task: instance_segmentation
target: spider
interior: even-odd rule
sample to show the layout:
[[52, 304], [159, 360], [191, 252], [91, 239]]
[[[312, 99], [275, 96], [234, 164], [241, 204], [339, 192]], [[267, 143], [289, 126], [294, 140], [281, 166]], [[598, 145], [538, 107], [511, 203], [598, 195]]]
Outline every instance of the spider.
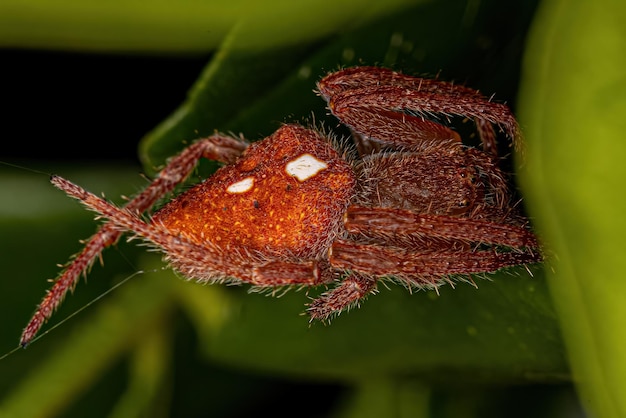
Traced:
[[[518, 147], [521, 140], [518, 124], [507, 106], [490, 100], [475, 90], [447, 82], [413, 77], [378, 67], [352, 67], [328, 74], [317, 83], [318, 92], [327, 102], [330, 112], [352, 131], [353, 148], [315, 129], [287, 123], [266, 139], [251, 144], [242, 138], [217, 133], [197, 141], [169, 160], [155, 180], [121, 209], [56, 175], [50, 182], [108, 220], [71, 261], [44, 298], [23, 333], [20, 344], [27, 345], [80, 277], [107, 246], [114, 244], [123, 232], [130, 231], [163, 251], [165, 260], [185, 278], [212, 283], [247, 283], [260, 288], [333, 286], [306, 307], [311, 319], [323, 321], [357, 304], [376, 290], [379, 280], [390, 278], [410, 288], [433, 288], [455, 279], [498, 270], [505, 267], [541, 262], [541, 251], [527, 221], [516, 209], [504, 174], [498, 166], [496, 126]], [[146, 220], [140, 216], [187, 178], [202, 157], [226, 164], [209, 178], [176, 197]], [[463, 145], [459, 133], [439, 122], [453, 115], [474, 120], [483, 149]]]

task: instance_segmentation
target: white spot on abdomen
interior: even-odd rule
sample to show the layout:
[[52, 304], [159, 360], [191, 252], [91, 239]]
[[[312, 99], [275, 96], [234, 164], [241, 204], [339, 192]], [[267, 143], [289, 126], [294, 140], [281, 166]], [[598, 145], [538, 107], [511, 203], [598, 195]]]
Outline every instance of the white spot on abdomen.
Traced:
[[254, 177], [248, 177], [240, 181], [233, 183], [225, 190], [229, 193], [237, 194], [244, 193], [248, 191], [253, 187], [254, 183]]
[[290, 175], [295, 177], [302, 182], [317, 175], [321, 171], [329, 167], [326, 163], [317, 159], [313, 156], [309, 154], [304, 154], [286, 164], [286, 172]]

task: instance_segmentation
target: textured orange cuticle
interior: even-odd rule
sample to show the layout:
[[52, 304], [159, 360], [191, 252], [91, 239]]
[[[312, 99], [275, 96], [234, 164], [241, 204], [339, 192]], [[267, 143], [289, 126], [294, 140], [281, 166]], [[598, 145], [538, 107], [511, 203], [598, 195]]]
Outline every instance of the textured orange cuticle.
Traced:
[[[325, 238], [340, 226], [340, 217], [352, 196], [355, 180], [352, 169], [319, 133], [299, 126], [285, 125], [263, 142], [263, 147], [252, 145], [237, 163], [220, 169], [211, 178], [211, 182], [205, 182], [189, 190], [154, 215], [154, 219], [159, 221], [168, 229], [179, 233], [200, 244], [206, 241], [220, 242], [220, 246], [275, 255], [283, 253], [303, 257], [314, 257], [321, 248]], [[287, 172], [286, 165], [304, 155], [310, 155], [326, 166], [302, 182]], [[240, 186], [233, 192], [233, 186]]]

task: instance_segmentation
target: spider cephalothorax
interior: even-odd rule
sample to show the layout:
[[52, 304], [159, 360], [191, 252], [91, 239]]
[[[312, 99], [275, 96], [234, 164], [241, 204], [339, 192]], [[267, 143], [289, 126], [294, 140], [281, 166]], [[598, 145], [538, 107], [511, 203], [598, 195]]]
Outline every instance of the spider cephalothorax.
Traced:
[[[350, 158], [320, 131], [296, 125], [284, 125], [271, 136], [252, 145], [239, 138], [218, 134], [199, 140], [178, 154], [146, 189], [120, 209], [60, 177], [52, 177], [53, 184], [109, 220], [86, 244], [85, 249], [73, 260], [43, 300], [22, 337], [22, 344], [27, 344], [80, 276], [107, 245], [114, 243], [124, 231], [133, 232], [162, 250], [167, 261], [185, 277], [203, 282], [247, 283], [264, 288], [329, 285], [334, 287], [312, 302], [307, 310], [312, 318], [323, 320], [355, 304], [376, 289], [377, 280], [391, 277], [411, 287], [435, 287], [453, 277], [494, 271], [504, 267], [539, 262], [541, 258], [537, 242], [526, 221], [513, 207], [505, 176], [498, 167], [494, 125], [501, 129], [518, 146], [520, 138], [518, 125], [507, 106], [490, 101], [475, 90], [440, 81], [409, 77], [386, 69], [371, 67], [356, 67], [329, 74], [317, 84], [332, 113], [352, 130], [356, 156]], [[170, 201], [147, 222], [139, 217], [187, 177], [201, 157], [225, 163], [214, 175]], [[464, 146], [455, 131], [425, 116], [459, 116], [474, 119], [483, 149]]]

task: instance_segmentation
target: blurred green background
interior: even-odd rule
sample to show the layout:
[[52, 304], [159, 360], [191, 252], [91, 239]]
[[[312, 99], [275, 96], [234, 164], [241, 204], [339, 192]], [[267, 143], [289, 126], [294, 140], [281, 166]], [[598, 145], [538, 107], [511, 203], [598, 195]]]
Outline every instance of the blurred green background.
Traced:
[[[119, 203], [148, 184], [140, 173], [152, 174], [189, 141], [217, 130], [244, 134], [250, 139], [263, 138], [285, 121], [321, 124], [345, 134], [312, 91], [321, 75], [345, 65], [381, 65], [418, 75], [436, 76], [469, 85], [510, 104], [520, 116], [528, 147], [515, 179], [521, 186], [527, 209], [546, 244], [549, 263], [533, 268], [533, 278], [523, 269], [511, 269], [478, 282], [478, 289], [463, 283], [439, 291], [410, 294], [400, 287], [384, 288], [357, 310], [340, 316], [330, 326], [308, 325], [303, 305], [321, 290], [290, 292], [280, 298], [248, 293], [247, 288], [203, 286], [181, 280], [163, 265], [158, 255], [124, 241], [104, 253], [104, 266], [96, 265], [43, 331], [91, 304], [26, 349], [0, 360], [0, 417], [241, 417], [255, 415], [314, 417], [500, 417], [577, 417], [590, 413], [601, 418], [626, 416], [626, 357], [623, 352], [624, 289], [622, 251], [624, 200], [621, 195], [624, 118], [626, 95], [623, 61], [625, 7], [618, 1], [583, 2], [556, 0], [507, 2], [468, 0], [323, 1], [277, 2], [263, 6], [249, 0], [160, 2], [44, 2], [29, 0], [0, 3], [0, 66], [4, 129], [0, 160], [28, 168], [0, 165], [0, 354], [14, 349], [24, 326], [59, 268], [96, 228], [92, 215], [48, 184], [48, 173], [57, 173]], [[191, 181], [207, 176], [215, 166], [204, 162]], [[89, 304], [119, 282], [120, 288]]]

